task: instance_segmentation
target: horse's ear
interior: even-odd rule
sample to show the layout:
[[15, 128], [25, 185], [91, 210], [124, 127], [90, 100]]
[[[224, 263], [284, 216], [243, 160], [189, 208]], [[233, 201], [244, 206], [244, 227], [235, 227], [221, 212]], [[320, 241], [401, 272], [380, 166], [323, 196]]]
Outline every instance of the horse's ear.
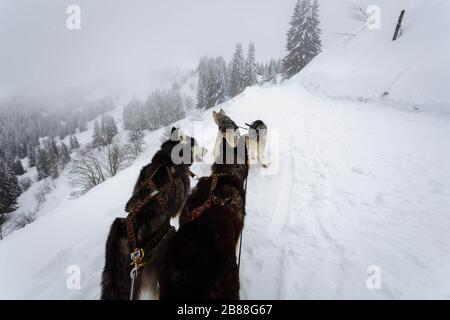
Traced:
[[218, 124], [218, 116], [220, 114], [214, 111], [213, 112], [213, 118], [216, 124]]
[[173, 141], [179, 141], [180, 139], [180, 134], [178, 129], [174, 127], [172, 127], [171, 131], [170, 140]]

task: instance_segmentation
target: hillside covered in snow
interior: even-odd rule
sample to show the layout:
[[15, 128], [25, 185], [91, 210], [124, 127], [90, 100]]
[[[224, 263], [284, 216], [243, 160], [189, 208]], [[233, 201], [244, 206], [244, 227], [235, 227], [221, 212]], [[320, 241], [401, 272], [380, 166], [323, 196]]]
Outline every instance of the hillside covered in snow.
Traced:
[[[450, 44], [447, 40], [450, 23], [446, 16], [450, 10], [450, 3], [445, 0], [422, 1], [418, 0], [390, 1], [386, 0], [370, 1], [370, 5], [378, 5], [380, 16], [374, 15], [378, 24], [370, 30], [363, 21], [347, 34], [339, 36], [336, 43], [313, 61], [297, 75], [297, 79], [307, 88], [334, 98], [364, 101], [380, 101], [395, 107], [414, 110], [449, 112], [450, 92], [447, 87], [450, 82]], [[401, 10], [406, 10], [397, 42], [392, 40]]]
[[[209, 174], [217, 128], [212, 119], [212, 111], [222, 107], [239, 126], [260, 118], [267, 124], [270, 132], [269, 154], [272, 161], [269, 168], [253, 167], [249, 175], [241, 268], [241, 299], [450, 299], [450, 217], [450, 149], [447, 144], [450, 133], [450, 96], [447, 89], [450, 79], [450, 45], [445, 41], [450, 25], [446, 15], [450, 10], [450, 3], [445, 0], [419, 1], [379, 1], [383, 12], [382, 29], [357, 31], [354, 36], [324, 51], [296, 76], [278, 85], [270, 84], [248, 88], [236, 98], [201, 113], [192, 114], [173, 124], [194, 135], [200, 144], [210, 151], [204, 163], [195, 164], [191, 169], [200, 176]], [[71, 197], [67, 170], [62, 172], [35, 221], [12, 233], [0, 241], [0, 299], [99, 299], [100, 282], [104, 261], [105, 243], [110, 225], [115, 218], [127, 216], [124, 209], [140, 170], [158, 150], [165, 128], [146, 133], [144, 150], [130, 166], [78, 198]], [[370, 290], [367, 285], [368, 269], [374, 265], [380, 270], [381, 288]], [[81, 274], [81, 288], [70, 289], [67, 284], [73, 266], [79, 267]], [[393, 43], [392, 36], [401, 9], [406, 9], [403, 31], [399, 39]], [[122, 134], [122, 103], [109, 114], [116, 119]], [[92, 133], [91, 129], [78, 139], [85, 143]], [[24, 201], [34, 201], [31, 192], [22, 195]]]

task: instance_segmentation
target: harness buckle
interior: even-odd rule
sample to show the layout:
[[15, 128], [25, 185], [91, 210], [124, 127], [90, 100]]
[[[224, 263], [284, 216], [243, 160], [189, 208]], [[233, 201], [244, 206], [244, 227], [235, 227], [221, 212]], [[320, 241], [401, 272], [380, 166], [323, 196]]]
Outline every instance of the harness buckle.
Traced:
[[138, 248], [130, 254], [130, 258], [132, 262], [129, 264], [134, 267], [133, 268], [131, 272], [132, 274], [135, 270], [136, 272], [140, 269], [145, 266], [144, 257], [145, 257], [145, 253], [143, 249], [139, 248]]
[[145, 254], [143, 250], [143, 249], [138, 248], [136, 249], [134, 250], [136, 251], [131, 252], [130, 257], [132, 261], [133, 261], [144, 258]]

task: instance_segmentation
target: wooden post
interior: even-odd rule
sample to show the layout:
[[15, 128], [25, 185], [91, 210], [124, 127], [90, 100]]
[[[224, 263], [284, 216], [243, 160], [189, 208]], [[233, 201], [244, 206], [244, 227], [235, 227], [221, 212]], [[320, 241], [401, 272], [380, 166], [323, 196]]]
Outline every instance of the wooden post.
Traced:
[[394, 35], [392, 42], [393, 41], [397, 40], [398, 34], [400, 30], [402, 22], [405, 12], [405, 10], [402, 10], [400, 15], [398, 21]]

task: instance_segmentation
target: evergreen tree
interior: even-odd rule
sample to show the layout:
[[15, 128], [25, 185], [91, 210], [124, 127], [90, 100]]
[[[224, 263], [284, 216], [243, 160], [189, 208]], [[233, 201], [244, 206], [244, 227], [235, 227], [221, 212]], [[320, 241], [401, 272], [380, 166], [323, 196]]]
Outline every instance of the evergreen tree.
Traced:
[[[78, 126], [79, 132], [83, 132], [87, 130], [87, 121], [85, 116], [83, 115], [81, 115], [79, 120], [78, 122]], [[76, 132], [76, 130], [73, 130], [72, 134], [75, 134]]]
[[29, 148], [28, 155], [28, 167], [34, 167], [36, 164], [36, 150], [35, 152], [34, 148]]
[[232, 67], [230, 77], [230, 95], [233, 97], [241, 93], [245, 88], [245, 62], [242, 49], [242, 46], [239, 42], [236, 46], [236, 48], [232, 62]]
[[247, 58], [245, 64], [245, 86], [248, 87], [253, 86], [257, 84], [257, 68], [255, 54], [255, 48], [254, 43], [250, 43], [249, 46], [247, 54]]
[[321, 51], [321, 44], [320, 35], [321, 33], [319, 17], [319, 5], [317, 0], [315, 0], [311, 6], [310, 0], [299, 0], [296, 5], [290, 23], [291, 26], [287, 34], [287, 41], [286, 48], [288, 52], [287, 56], [283, 59], [284, 67], [284, 78], [288, 79], [301, 70]]
[[165, 116], [161, 125], [164, 126], [179, 120], [185, 117], [185, 114], [182, 97], [179, 91], [169, 90], [162, 96], [166, 98], [163, 102]]
[[133, 128], [138, 128], [142, 130], [148, 128], [148, 124], [145, 106], [143, 102], [135, 98], [124, 107], [123, 117], [124, 129], [126, 130], [130, 130]]
[[224, 94], [228, 97], [233, 97], [232, 93], [231, 84], [231, 73], [232, 75], [233, 64], [231, 60], [226, 66], [226, 80], [225, 82], [226, 86], [225, 90], [226, 94]]
[[223, 57], [220, 57], [216, 58], [216, 66], [217, 70], [216, 75], [216, 85], [215, 89], [216, 95], [216, 104], [220, 104], [222, 103], [226, 100], [227, 74], [227, 68], [226, 63]]
[[36, 158], [36, 168], [38, 176], [38, 180], [42, 180], [50, 176], [50, 168], [49, 161], [48, 152], [43, 148], [38, 147], [36, 153], [37, 157]]
[[217, 71], [215, 67], [211, 62], [208, 66], [206, 91], [205, 98], [205, 105], [207, 109], [215, 106], [216, 104], [216, 75]]
[[76, 137], [76, 136], [71, 136], [70, 139], [70, 146], [71, 150], [74, 150], [79, 148], [79, 146], [80, 148], [79, 143]]
[[22, 191], [19, 186], [18, 180], [16, 175], [4, 165], [0, 165], [0, 226], [4, 221], [4, 214], [8, 213], [15, 210], [17, 203], [17, 199], [20, 195]]
[[61, 167], [64, 168], [71, 160], [70, 154], [68, 149], [64, 142], [62, 142], [60, 147], [59, 150], [59, 156]]
[[196, 107], [199, 109], [201, 109], [205, 107], [206, 103], [206, 86], [203, 78], [201, 77], [198, 78], [197, 93], [197, 103]]
[[202, 57], [199, 62], [198, 69], [198, 73], [197, 96], [197, 107], [198, 109], [202, 109], [206, 107], [207, 105], [207, 91], [208, 75], [208, 71], [209, 59], [206, 57]]
[[103, 142], [102, 135], [99, 122], [96, 120], [94, 124], [94, 128], [93, 135], [92, 140], [93, 138], [92, 145], [95, 148], [97, 148], [103, 145]]
[[21, 195], [22, 191], [19, 185], [18, 179], [16, 175], [11, 170], [7, 170], [6, 172], [7, 184], [9, 188], [10, 194], [13, 200], [13, 202], [17, 202], [15, 200]]
[[51, 177], [53, 178], [57, 178], [59, 174], [59, 168], [58, 170], [59, 160], [59, 151], [55, 141], [54, 138], [51, 138], [47, 140], [46, 145], [48, 156], [49, 172]]
[[114, 137], [118, 132], [117, 126], [115, 121], [113, 117], [106, 115], [102, 116], [101, 127], [102, 145], [108, 145], [112, 143]]
[[22, 162], [19, 160], [21, 159], [16, 159], [13, 164], [11, 170], [12, 170], [14, 174], [19, 176], [24, 174], [25, 172], [24, 167], [23, 169]]
[[307, 64], [316, 56], [321, 52], [322, 48], [321, 37], [322, 31], [320, 27], [320, 23], [319, 4], [318, 0], [313, 0], [313, 2], [307, 17], [307, 34], [311, 36], [307, 48], [306, 46], [306, 50]]
[[129, 135], [128, 138], [131, 145], [133, 149], [133, 152], [135, 156], [139, 155], [143, 150], [144, 140], [143, 141], [144, 136], [143, 132], [140, 128], [136, 127], [129, 131]]
[[211, 59], [208, 65], [208, 74], [206, 92], [206, 108], [210, 108], [215, 106], [225, 101], [226, 87], [225, 82], [226, 74], [226, 64], [222, 56], [215, 59]]
[[11, 198], [7, 188], [7, 179], [3, 168], [1, 166], [0, 169], [0, 227], [4, 222], [5, 218], [4, 217], [5, 214], [13, 210], [14, 210], [15, 203], [11, 203]]

